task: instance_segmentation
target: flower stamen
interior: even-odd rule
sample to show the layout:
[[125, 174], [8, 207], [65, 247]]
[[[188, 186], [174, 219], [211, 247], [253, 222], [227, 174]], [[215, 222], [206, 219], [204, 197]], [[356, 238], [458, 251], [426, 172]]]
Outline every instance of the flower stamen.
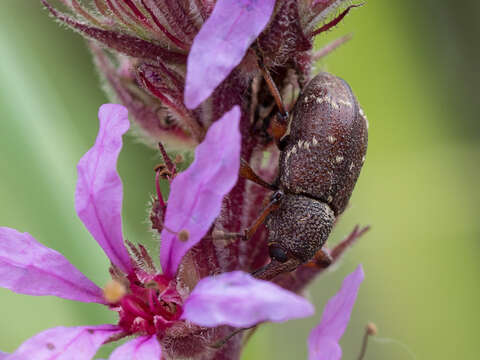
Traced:
[[365, 356], [368, 343], [368, 340], [370, 336], [375, 336], [377, 333], [377, 328], [375, 324], [371, 322], [370, 321], [365, 328], [365, 333], [364, 333], [362, 345], [360, 353], [357, 359], [359, 360], [363, 360], [364, 356]]
[[112, 279], [108, 282], [107, 283], [103, 289], [103, 294], [106, 301], [110, 304], [115, 304], [119, 302], [127, 293], [127, 290], [124, 284], [117, 280]]
[[177, 236], [180, 241], [185, 242], [189, 240], [190, 235], [188, 231], [189, 230], [184, 229], [179, 232], [178, 232]]

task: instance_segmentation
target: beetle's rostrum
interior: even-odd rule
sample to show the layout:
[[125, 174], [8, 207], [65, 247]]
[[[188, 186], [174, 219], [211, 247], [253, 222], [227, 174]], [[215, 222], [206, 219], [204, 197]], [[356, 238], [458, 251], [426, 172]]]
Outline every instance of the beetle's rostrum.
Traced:
[[297, 99], [290, 117], [289, 132], [282, 137], [277, 184], [278, 190], [274, 195], [276, 206], [267, 207], [268, 214], [265, 224], [269, 232], [269, 253], [272, 260], [268, 265], [254, 273], [257, 277], [269, 279], [285, 271], [292, 271], [298, 266], [318, 257], [323, 264], [329, 255], [322, 249], [331, 231], [336, 217], [345, 210], [365, 159], [368, 138], [367, 131], [368, 126], [367, 121], [350, 87], [344, 80], [325, 72], [316, 75], [304, 88]]

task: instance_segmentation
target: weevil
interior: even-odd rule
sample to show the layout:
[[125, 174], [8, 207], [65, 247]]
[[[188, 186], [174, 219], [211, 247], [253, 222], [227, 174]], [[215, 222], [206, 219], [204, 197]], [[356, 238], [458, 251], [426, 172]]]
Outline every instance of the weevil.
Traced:
[[368, 122], [349, 85], [342, 79], [326, 72], [316, 75], [301, 91], [290, 115], [286, 112], [277, 88], [265, 67], [260, 66], [267, 84], [279, 110], [279, 118], [284, 120], [283, 125], [278, 121], [273, 133], [280, 151], [278, 178], [272, 185], [258, 177], [246, 162], [242, 161], [240, 175], [274, 191], [267, 206], [252, 226], [245, 231], [244, 237], [249, 238], [257, 229], [260, 224], [264, 222], [268, 232], [268, 245], [271, 262], [253, 273], [257, 278], [270, 279], [281, 273], [291, 271], [301, 265], [312, 261], [317, 264], [327, 264], [332, 260], [323, 247], [332, 229], [335, 219], [345, 210], [365, 160], [368, 138]]

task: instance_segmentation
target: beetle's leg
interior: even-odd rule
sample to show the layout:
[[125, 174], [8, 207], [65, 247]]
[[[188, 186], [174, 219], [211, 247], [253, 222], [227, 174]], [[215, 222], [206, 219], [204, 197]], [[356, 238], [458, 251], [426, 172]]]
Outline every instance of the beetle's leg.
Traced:
[[270, 124], [269, 131], [271, 135], [274, 138], [278, 148], [279, 148], [282, 152], [285, 147], [287, 141], [288, 133], [287, 135], [288, 127], [288, 121], [282, 122], [284, 121], [279, 121], [279, 120], [278, 116], [274, 116]]
[[252, 225], [245, 229], [241, 232], [235, 233], [231, 233], [219, 231], [213, 233], [211, 237], [215, 240], [225, 240], [237, 238], [241, 238], [243, 240], [249, 240], [256, 232], [261, 224], [263, 224], [266, 218], [270, 213], [278, 208], [283, 195], [282, 191], [278, 191], [272, 195], [270, 201], [253, 223]]
[[261, 224], [263, 224], [265, 220], [268, 215], [279, 207], [283, 194], [281, 191], [277, 191], [277, 192], [273, 194], [270, 201], [266, 207], [265, 207], [257, 218], [251, 226], [244, 230], [244, 239], [247, 240], [251, 238], [256, 232]]
[[288, 117], [288, 113], [283, 102], [280, 92], [277, 87], [270, 74], [268, 70], [263, 64], [260, 60], [259, 62], [259, 66], [262, 72], [262, 74], [269, 89], [271, 94], [273, 97], [278, 108], [280, 115], [281, 119], [285, 119], [285, 121]]
[[252, 181], [261, 186], [270, 190], [275, 191], [279, 189], [275, 186], [265, 181], [258, 176], [246, 161], [242, 158], [241, 157], [240, 166], [240, 171], [239, 175], [244, 178]]
[[219, 349], [220, 348], [224, 345], [234, 336], [243, 331], [244, 331], [255, 328], [258, 325], [253, 325], [253, 326], [245, 328], [239, 328], [235, 330], [234, 330], [228, 335], [211, 345], [209, 346], [215, 349]]
[[339, 259], [347, 249], [351, 247], [362, 235], [370, 229], [369, 225], [361, 228], [357, 225], [349, 235], [332, 249], [329, 251], [324, 247], [316, 253], [313, 259], [309, 262], [303, 265], [304, 266], [317, 268], [322, 269], [326, 268]]
[[281, 142], [288, 130], [288, 121], [289, 115], [287, 111], [281, 96], [280, 92], [270, 74], [270, 73], [263, 63], [261, 56], [258, 56], [258, 65], [262, 73], [264, 79], [274, 100], [279, 112], [272, 120], [270, 127], [270, 131], [276, 142], [279, 147], [281, 147]]
[[332, 257], [326, 248], [321, 248], [315, 255], [312, 260], [304, 265], [304, 266], [320, 268], [326, 268], [333, 263], [333, 259]]

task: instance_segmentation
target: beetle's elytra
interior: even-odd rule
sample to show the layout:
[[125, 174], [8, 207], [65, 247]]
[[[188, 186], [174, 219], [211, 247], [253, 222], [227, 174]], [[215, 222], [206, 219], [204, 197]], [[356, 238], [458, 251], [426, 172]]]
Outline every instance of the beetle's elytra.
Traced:
[[364, 161], [367, 147], [367, 127], [366, 120], [350, 87], [344, 80], [325, 72], [318, 75], [307, 85], [298, 99], [293, 110], [288, 143], [282, 152], [279, 167], [281, 188], [285, 193], [302, 194], [314, 199], [327, 203], [337, 216], [343, 212], [351, 195]]

